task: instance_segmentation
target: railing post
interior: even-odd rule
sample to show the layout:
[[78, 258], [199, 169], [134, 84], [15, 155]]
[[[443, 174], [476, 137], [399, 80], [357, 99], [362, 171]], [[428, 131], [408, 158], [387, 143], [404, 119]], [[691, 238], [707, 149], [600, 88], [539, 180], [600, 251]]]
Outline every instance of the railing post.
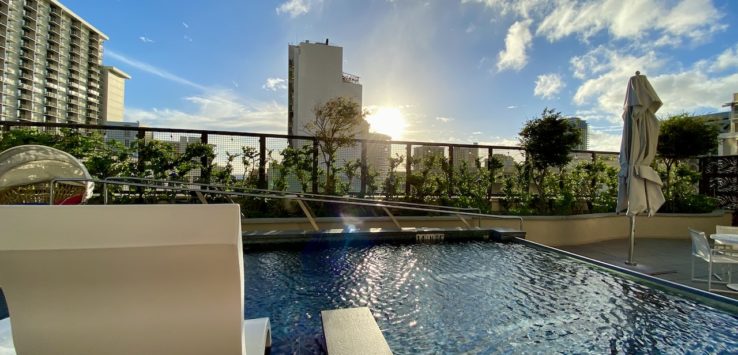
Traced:
[[409, 198], [411, 194], [411, 187], [409, 181], [410, 176], [412, 172], [412, 144], [406, 144], [406, 162], [405, 185], [405, 198]]
[[312, 185], [312, 193], [317, 194], [318, 192], [318, 155], [319, 145], [318, 141], [315, 137], [313, 140], [313, 154], [312, 171], [311, 175]]
[[137, 153], [137, 168], [139, 175], [140, 176], [144, 176], [145, 171], [144, 171], [142, 162], [141, 151], [141, 147], [145, 142], [145, 131], [143, 128], [139, 128], [136, 135], [137, 140], [138, 140], [136, 149]]
[[259, 188], [263, 189], [267, 189], [266, 168], [267, 159], [266, 154], [266, 136], [259, 136], [259, 157], [258, 180], [258, 184]]
[[361, 141], [361, 155], [360, 170], [361, 168], [360, 175], [360, 196], [363, 198], [366, 194], [366, 188], [368, 171], [367, 158], [367, 149], [368, 149], [366, 141]]
[[448, 187], [447, 194], [450, 199], [454, 194], [453, 193], [453, 189], [454, 183], [453, 185], [454, 163], [454, 146], [452, 145], [448, 145], [449, 149], [448, 170]]
[[[591, 182], [590, 181], [590, 186], [593, 192], [596, 189], [597, 185], [597, 181], [595, 176], [593, 176]], [[596, 152], [591, 152], [591, 160], [593, 167], [597, 160], [597, 156]]]
[[487, 167], [489, 175], [489, 178], [487, 192], [487, 199], [490, 200], [492, 196], [493, 188], [492, 184], [493, 184], [495, 180], [494, 175], [495, 177], [495, 173], [493, 165], [493, 148], [489, 147], [491, 148], [488, 148], [488, 154]]
[[[210, 169], [209, 165], [210, 163], [207, 156], [203, 155], [201, 158], [201, 175], [200, 177], [202, 182], [206, 184], [210, 182]], [[205, 145], [209, 144], [208, 143], [208, 134], [204, 133], [201, 133], [200, 142]]]

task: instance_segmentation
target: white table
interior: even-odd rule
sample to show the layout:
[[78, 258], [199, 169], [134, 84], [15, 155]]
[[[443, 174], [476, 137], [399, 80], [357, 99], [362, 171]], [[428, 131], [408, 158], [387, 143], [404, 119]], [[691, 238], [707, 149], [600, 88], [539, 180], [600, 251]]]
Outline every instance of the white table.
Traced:
[[[715, 241], [716, 246], [720, 246], [724, 248], [726, 252], [733, 254], [738, 256], [738, 234], [711, 234], [709, 237]], [[732, 283], [725, 286], [731, 290], [738, 291], [738, 283]]]
[[718, 243], [733, 246], [738, 246], [738, 234], [712, 234], [711, 233], [710, 238], [714, 240]]

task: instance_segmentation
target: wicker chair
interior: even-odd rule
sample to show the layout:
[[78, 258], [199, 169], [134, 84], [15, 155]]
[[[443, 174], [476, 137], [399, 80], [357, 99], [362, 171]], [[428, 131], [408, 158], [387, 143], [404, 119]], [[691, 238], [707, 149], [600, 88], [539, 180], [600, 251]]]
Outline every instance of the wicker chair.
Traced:
[[[51, 184], [54, 179], [61, 178], [75, 178], [92, 179], [82, 162], [67, 153], [50, 147], [35, 145], [25, 145], [11, 148], [0, 154], [0, 204], [49, 204]], [[92, 195], [93, 182], [75, 181], [73, 182], [58, 182], [54, 184], [54, 199], [53, 204], [78, 204], [83, 203]]]

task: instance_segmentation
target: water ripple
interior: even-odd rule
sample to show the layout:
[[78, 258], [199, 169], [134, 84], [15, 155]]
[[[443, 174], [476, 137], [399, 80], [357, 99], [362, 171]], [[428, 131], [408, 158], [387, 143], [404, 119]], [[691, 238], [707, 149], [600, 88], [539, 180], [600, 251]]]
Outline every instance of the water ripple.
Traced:
[[511, 353], [732, 353], [738, 352], [738, 317], [683, 298], [624, 279], [569, 258], [515, 244], [477, 243], [453, 244], [379, 245], [368, 247], [335, 247], [297, 251], [253, 252], [245, 254], [246, 316], [250, 318], [267, 316], [271, 318], [275, 354], [322, 353], [320, 310], [348, 307], [366, 306], [370, 308], [393, 351], [398, 354]]

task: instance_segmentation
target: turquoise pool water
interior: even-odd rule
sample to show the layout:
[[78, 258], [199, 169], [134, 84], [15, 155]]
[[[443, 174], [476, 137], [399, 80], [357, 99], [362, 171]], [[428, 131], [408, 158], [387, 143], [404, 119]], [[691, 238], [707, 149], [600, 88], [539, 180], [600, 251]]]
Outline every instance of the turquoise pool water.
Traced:
[[396, 354], [525, 353], [738, 353], [738, 315], [714, 308], [663, 290], [655, 289], [571, 258], [519, 244], [469, 242], [441, 244], [388, 244], [352, 247], [341, 246], [315, 247], [299, 250], [245, 253], [246, 318], [270, 316], [273, 333], [273, 353], [321, 353], [321, 333], [320, 310], [367, 305], [371, 309], [391, 348]]

